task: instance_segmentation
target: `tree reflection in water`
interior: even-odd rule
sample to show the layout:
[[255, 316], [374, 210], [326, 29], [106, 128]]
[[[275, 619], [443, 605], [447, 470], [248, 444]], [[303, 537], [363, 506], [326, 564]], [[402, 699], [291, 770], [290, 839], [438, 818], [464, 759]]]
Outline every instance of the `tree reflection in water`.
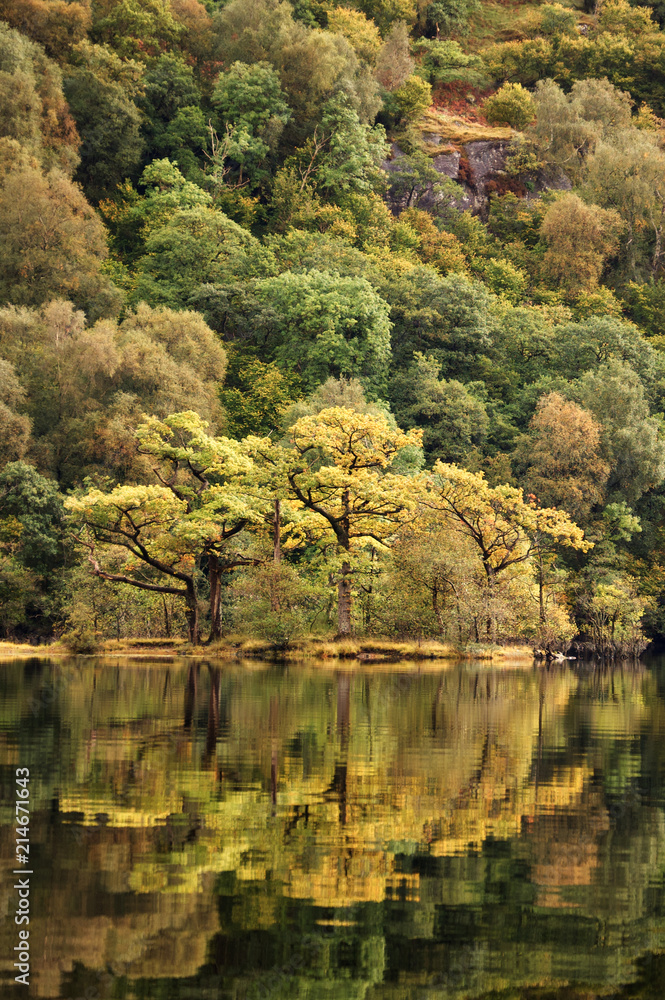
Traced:
[[[494, 669], [469, 663], [393, 670], [377, 665], [349, 670], [318, 665], [151, 663], [112, 665], [88, 659], [4, 666], [0, 750], [6, 788], [18, 763], [31, 769], [34, 814], [31, 829], [35, 870], [31, 937], [34, 997], [177, 997], [405, 1000], [587, 1000], [594, 997], [661, 998], [664, 990], [665, 708], [661, 667]], [[2, 975], [11, 980], [12, 924], [3, 927]], [[4, 807], [0, 836], [9, 860], [14, 834], [10, 807]], [[5, 913], [12, 912], [12, 888], [4, 890]]]

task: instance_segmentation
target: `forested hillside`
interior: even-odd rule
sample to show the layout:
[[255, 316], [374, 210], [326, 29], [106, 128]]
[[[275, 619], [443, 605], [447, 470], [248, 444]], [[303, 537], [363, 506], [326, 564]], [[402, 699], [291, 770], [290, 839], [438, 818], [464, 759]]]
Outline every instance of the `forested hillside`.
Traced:
[[665, 62], [664, 5], [634, 6], [623, 0], [577, 5], [454, 0], [0, 0], [0, 627], [6, 637], [68, 636], [73, 648], [92, 648], [98, 638], [254, 635], [281, 645], [306, 634], [435, 637], [463, 646], [517, 640], [563, 648], [574, 638], [630, 652], [665, 636]]

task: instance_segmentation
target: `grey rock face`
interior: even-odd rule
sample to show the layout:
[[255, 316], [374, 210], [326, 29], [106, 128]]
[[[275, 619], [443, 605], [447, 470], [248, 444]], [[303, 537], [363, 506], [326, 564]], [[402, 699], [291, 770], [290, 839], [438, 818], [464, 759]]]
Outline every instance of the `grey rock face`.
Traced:
[[[505, 139], [468, 142], [461, 151], [454, 149], [439, 153], [432, 158], [431, 164], [440, 174], [453, 180], [459, 185], [459, 194], [452, 198], [443, 198], [433, 192], [431, 184], [418, 194], [417, 202], [419, 207], [434, 213], [443, 207], [454, 207], [461, 211], [470, 210], [481, 215], [487, 214], [489, 202], [488, 182], [502, 177], [511, 143]], [[536, 178], [533, 195], [550, 188], [564, 190], [570, 189], [570, 180], [560, 171], [556, 176]], [[384, 161], [383, 168], [389, 174], [400, 170], [400, 161], [405, 155], [398, 145], [393, 143], [390, 160]], [[391, 194], [389, 189], [388, 202], [393, 212], [397, 214], [409, 206], [408, 196], [397, 197], [395, 193]], [[425, 133], [424, 138], [430, 146], [443, 145], [442, 137], [433, 133]], [[416, 202], [412, 197], [410, 204]]]
[[459, 173], [459, 167], [461, 156], [461, 152], [454, 150], [450, 152], [439, 154], [432, 159], [432, 164], [436, 170], [452, 179], [456, 180]]
[[475, 185], [478, 190], [482, 189], [486, 181], [494, 177], [505, 168], [507, 154], [510, 143], [505, 141], [475, 141], [464, 146]]

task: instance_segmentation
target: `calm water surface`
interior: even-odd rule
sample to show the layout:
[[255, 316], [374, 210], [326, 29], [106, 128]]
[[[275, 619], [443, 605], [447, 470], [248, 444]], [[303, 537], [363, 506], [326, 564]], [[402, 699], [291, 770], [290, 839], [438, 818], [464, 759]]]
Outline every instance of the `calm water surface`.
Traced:
[[[0, 664], [1, 890], [0, 996], [43, 998], [214, 998], [218, 1000], [575, 1000], [665, 997], [665, 663], [576, 671], [573, 667], [496, 669], [470, 664], [427, 667], [417, 674], [379, 667], [348, 670], [311, 665], [124, 663], [82, 658], [67, 662], [35, 661]], [[14, 910], [14, 777], [17, 766], [31, 773], [31, 987], [13, 984]]]

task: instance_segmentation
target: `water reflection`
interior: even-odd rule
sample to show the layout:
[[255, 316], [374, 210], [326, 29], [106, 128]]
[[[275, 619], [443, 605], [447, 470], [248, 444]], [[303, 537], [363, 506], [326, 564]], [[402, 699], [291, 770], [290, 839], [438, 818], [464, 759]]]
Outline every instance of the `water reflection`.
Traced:
[[31, 860], [34, 866], [31, 932], [32, 997], [160, 997], [408, 1000], [625, 997], [663, 997], [665, 932], [663, 873], [665, 868], [665, 706], [661, 665], [575, 671], [569, 667], [494, 670], [468, 664], [427, 667], [416, 673], [382, 668], [335, 671], [318, 665], [114, 664], [84, 658], [63, 663], [36, 660], [0, 668], [0, 761], [4, 794], [0, 828], [3, 864], [1, 972], [9, 996], [16, 901], [12, 883], [14, 768], [28, 765], [32, 776]]

